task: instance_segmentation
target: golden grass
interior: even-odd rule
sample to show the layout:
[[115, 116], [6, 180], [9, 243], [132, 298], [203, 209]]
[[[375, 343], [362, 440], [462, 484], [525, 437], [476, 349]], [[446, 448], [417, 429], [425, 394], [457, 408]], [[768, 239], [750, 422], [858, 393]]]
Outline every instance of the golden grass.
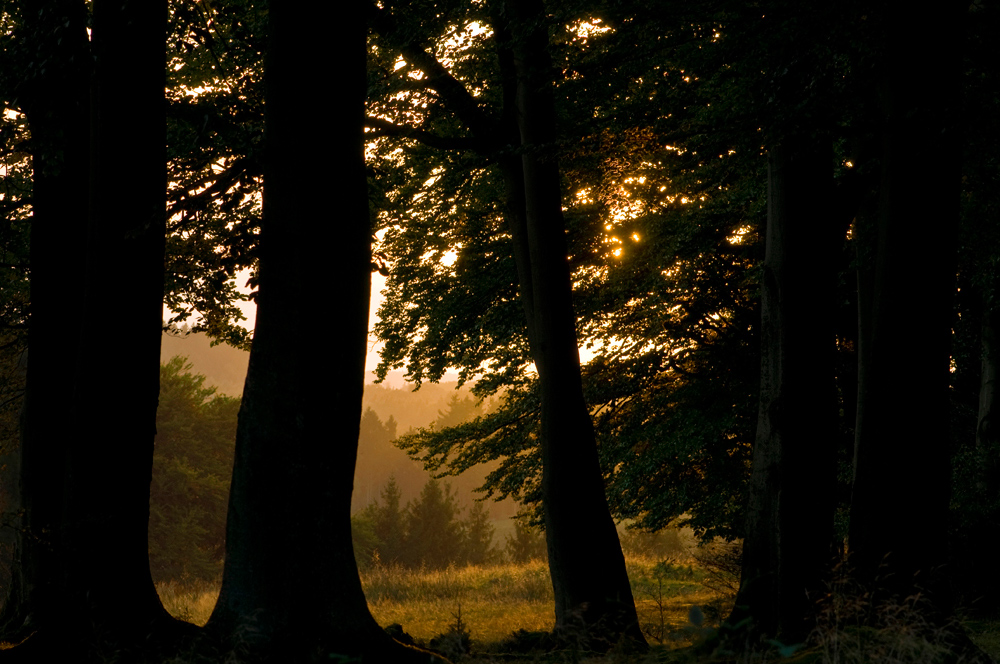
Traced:
[[[540, 560], [527, 563], [484, 566], [452, 567], [442, 570], [414, 570], [397, 567], [375, 567], [360, 574], [372, 614], [380, 625], [401, 624], [407, 633], [423, 643], [449, 630], [459, 612], [474, 641], [481, 646], [497, 643], [518, 630], [549, 631], [554, 625], [553, 596], [547, 564]], [[703, 587], [695, 574], [685, 579], [663, 578], [657, 586], [655, 560], [646, 558], [629, 558], [628, 567], [640, 620], [652, 642], [683, 645], [672, 638], [688, 624], [688, 614], [692, 605], [704, 606], [719, 601], [717, 595]], [[171, 614], [198, 625], [207, 622], [218, 595], [218, 585], [183, 586], [174, 582], [157, 585], [161, 601]], [[660, 634], [661, 604], [664, 634]]]

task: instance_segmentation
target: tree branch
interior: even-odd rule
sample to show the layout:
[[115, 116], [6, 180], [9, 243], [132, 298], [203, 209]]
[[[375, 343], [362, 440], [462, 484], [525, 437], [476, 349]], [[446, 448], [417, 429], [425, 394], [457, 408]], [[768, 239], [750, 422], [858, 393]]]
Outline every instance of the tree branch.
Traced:
[[487, 139], [491, 134], [495, 123], [476, 98], [418, 40], [404, 37], [405, 33], [398, 28], [395, 18], [388, 12], [380, 8], [373, 2], [369, 2], [369, 11], [372, 27], [398, 49], [405, 60], [420, 69], [425, 75], [426, 86], [436, 91], [455, 115], [464, 122], [468, 129], [481, 140]]
[[418, 127], [403, 125], [398, 125], [380, 118], [368, 116], [365, 121], [365, 127], [374, 130], [365, 134], [366, 138], [393, 137], [411, 138], [427, 146], [442, 149], [459, 149], [482, 150], [483, 142], [477, 138], [465, 136], [457, 137], [447, 137], [438, 135]]

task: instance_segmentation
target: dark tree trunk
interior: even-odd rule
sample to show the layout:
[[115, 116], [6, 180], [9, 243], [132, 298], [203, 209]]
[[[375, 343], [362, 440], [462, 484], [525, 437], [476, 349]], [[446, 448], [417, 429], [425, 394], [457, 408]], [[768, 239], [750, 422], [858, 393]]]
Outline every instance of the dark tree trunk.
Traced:
[[84, 247], [86, 239], [88, 144], [88, 54], [85, 7], [76, 2], [61, 0], [34, 4], [25, 11], [23, 43], [33, 65], [25, 74], [20, 96], [31, 128], [33, 180], [30, 249], [31, 283], [31, 316], [29, 324], [30, 365], [23, 411], [20, 457], [20, 498], [25, 520], [17, 536], [11, 595], [6, 600], [2, 617], [4, 638], [17, 642], [51, 619], [51, 609], [61, 601], [56, 581], [60, 576], [55, 538], [61, 515], [67, 444], [74, 429], [69, 418], [57, 416], [52, 405], [65, 405], [65, 395], [70, 389], [76, 348], [66, 333], [66, 322], [83, 320], [83, 291], [67, 286], [80, 281], [84, 272]]
[[834, 287], [840, 225], [831, 213], [832, 181], [832, 154], [829, 145], [791, 138], [769, 150], [768, 213], [762, 291], [761, 396], [751, 478], [747, 530], [744, 544], [742, 582], [732, 623], [750, 616], [755, 631], [791, 643], [803, 641], [810, 630], [811, 600], [821, 588], [822, 576], [831, 563], [835, 490], [836, 400], [834, 381]]
[[996, 302], [988, 302], [983, 318], [981, 344], [982, 359], [976, 437], [977, 446], [986, 450], [1000, 443], [1000, 392], [1000, 337], [1000, 305]]
[[96, 0], [93, 8], [89, 228], [84, 304], [91, 318], [98, 312], [109, 312], [112, 326], [122, 321], [125, 332], [111, 339], [94, 319], [81, 326], [73, 396], [76, 433], [70, 441], [66, 476], [64, 545], [67, 553], [66, 578], [69, 611], [84, 611], [66, 619], [84, 621], [87, 637], [116, 648], [146, 647], [151, 634], [173, 624], [155, 592], [148, 567], [148, 530], [149, 496], [158, 394], [165, 236], [166, 144], [164, 103], [166, 3], [143, 0]]
[[[381, 630], [369, 613], [354, 559], [350, 527], [350, 507], [361, 415], [370, 285], [370, 226], [363, 146], [366, 32], [362, 6], [276, 2], [269, 4], [269, 39], [266, 60], [264, 202], [256, 325], [240, 413], [227, 525], [226, 557], [221, 595], [207, 627], [234, 646], [246, 646], [261, 661], [329, 661], [331, 655], [361, 656], [364, 662], [431, 661], [431, 655], [397, 644]], [[315, 72], [338, 72], [336, 104], [321, 87]]]
[[[40, 536], [24, 549], [22, 584], [38, 631], [8, 657], [28, 661], [73, 655], [78, 661], [112, 651], [122, 653], [149, 647], [151, 635], [174, 623], [159, 602], [149, 574], [147, 548], [148, 501], [158, 387], [162, 305], [165, 187], [164, 47], [166, 3], [95, 1], [91, 49], [88, 53], [83, 10], [72, 3], [48, 2], [29, 9], [29, 29], [38, 39], [34, 54], [44, 75], [29, 80], [30, 116], [36, 147], [32, 241], [32, 316], [22, 485], [30, 534]], [[94, 312], [106, 312], [113, 326], [124, 320], [124, 330], [111, 347]], [[56, 410], [64, 404], [71, 393], [72, 416]]]
[[[516, 74], [516, 115], [520, 136], [523, 189], [510, 182], [507, 191], [524, 192], [524, 228], [512, 230], [523, 296], [530, 297], [528, 324], [532, 353], [541, 386], [541, 440], [543, 469], [542, 492], [550, 570], [554, 587], [557, 630], [585, 627], [593, 638], [592, 648], [608, 647], [623, 638], [644, 647], [617, 533], [607, 505], [593, 426], [583, 394], [557, 160], [545, 147], [556, 137], [551, 68], [547, 53], [548, 35], [542, 4], [533, 0], [515, 0], [506, 4], [513, 26], [513, 64]], [[508, 176], [517, 171], [513, 163], [504, 166]], [[519, 214], [510, 218], [519, 223]]]
[[955, 111], [960, 101], [959, 78], [953, 74], [960, 69], [959, 18], [963, 5], [946, 1], [918, 13], [898, 2], [889, 4], [884, 21], [886, 36], [881, 88], [884, 116], [880, 200], [876, 223], [877, 238], [870, 287], [860, 280], [860, 373], [854, 479], [849, 545], [852, 564], [864, 582], [879, 582], [892, 593], [911, 593], [916, 583], [948, 610], [944, 572], [950, 472], [948, 433], [948, 395], [951, 317], [955, 277], [955, 248], [958, 207], [960, 138], [956, 132]]

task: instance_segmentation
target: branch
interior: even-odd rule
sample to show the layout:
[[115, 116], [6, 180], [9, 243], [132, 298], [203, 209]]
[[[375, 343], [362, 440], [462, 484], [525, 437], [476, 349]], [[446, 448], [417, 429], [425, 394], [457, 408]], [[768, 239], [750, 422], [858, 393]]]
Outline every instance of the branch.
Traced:
[[447, 137], [438, 135], [420, 128], [404, 125], [398, 125], [386, 120], [368, 115], [365, 120], [365, 127], [376, 130], [365, 134], [365, 138], [394, 137], [411, 138], [427, 146], [442, 149], [460, 149], [481, 150], [484, 142], [474, 137]]
[[198, 207], [205, 201], [209, 200], [215, 196], [228, 190], [243, 175], [251, 171], [251, 167], [255, 161], [249, 157], [243, 157], [236, 160], [226, 169], [216, 177], [213, 184], [206, 189], [196, 194], [189, 196], [184, 191], [168, 210], [168, 219], [182, 211]]
[[391, 42], [400, 52], [405, 60], [419, 68], [426, 76], [426, 86], [438, 92], [449, 108], [467, 127], [479, 140], [485, 140], [491, 135], [494, 123], [487, 113], [481, 108], [478, 101], [461, 82], [457, 79], [415, 38], [399, 38], [405, 34], [399, 29], [393, 16], [373, 2], [369, 2], [369, 13], [374, 30]]

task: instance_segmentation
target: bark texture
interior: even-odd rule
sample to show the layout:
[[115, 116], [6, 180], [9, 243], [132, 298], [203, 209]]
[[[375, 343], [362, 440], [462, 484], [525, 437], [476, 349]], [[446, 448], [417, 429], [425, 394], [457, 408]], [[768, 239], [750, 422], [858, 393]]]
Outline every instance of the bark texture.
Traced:
[[[265, 140], [264, 201], [256, 324], [239, 419], [227, 525], [226, 559], [221, 594], [207, 627], [258, 661], [328, 661], [335, 655], [361, 658], [363, 662], [429, 662], [432, 655], [397, 644], [378, 627], [368, 610], [354, 558], [350, 528], [350, 508], [360, 423], [369, 308], [371, 236], [363, 146], [366, 34], [362, 5], [309, 5], [276, 1], [269, 6], [269, 39], [265, 65]], [[315, 72], [339, 71], [335, 105]]]
[[834, 343], [833, 296], [840, 225], [832, 214], [832, 153], [821, 141], [790, 138], [769, 150], [768, 216], [762, 290], [761, 375], [760, 409], [753, 458], [741, 587], [731, 624], [751, 617], [754, 631], [791, 643], [803, 642], [811, 627], [812, 606], [821, 589], [822, 577], [831, 563], [835, 487], [836, 401], [834, 382]]

